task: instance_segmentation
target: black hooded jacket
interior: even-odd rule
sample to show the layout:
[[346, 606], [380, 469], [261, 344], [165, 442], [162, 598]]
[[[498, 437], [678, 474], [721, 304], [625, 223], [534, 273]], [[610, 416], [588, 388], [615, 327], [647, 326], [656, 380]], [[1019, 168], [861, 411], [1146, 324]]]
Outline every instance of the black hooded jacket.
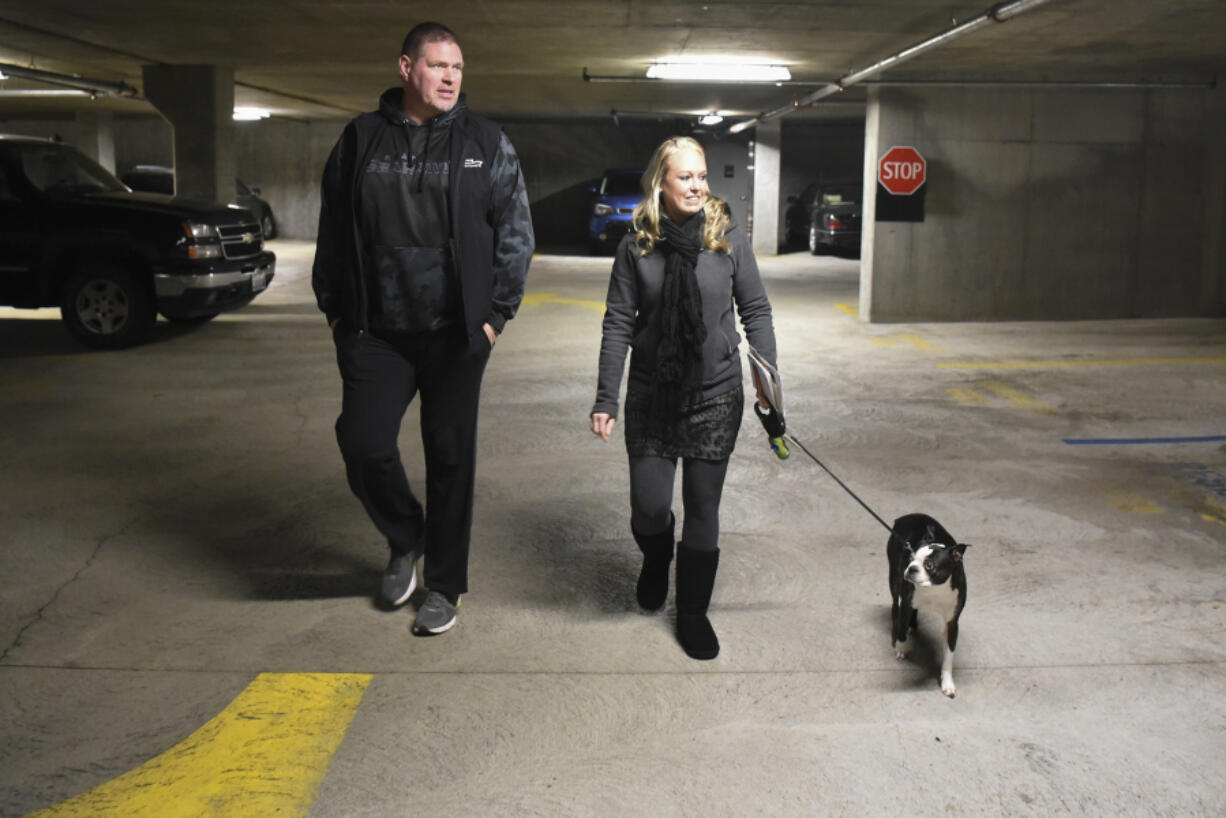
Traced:
[[[401, 89], [395, 87], [382, 96], [379, 110], [360, 115], [348, 124], [325, 165], [313, 283], [318, 305], [330, 321], [339, 318], [359, 331], [370, 331], [373, 323], [381, 329], [419, 329], [422, 317], [462, 323], [473, 350], [489, 348], [482, 325], [487, 322], [499, 333], [517, 311], [534, 245], [526, 188], [513, 147], [497, 125], [468, 111], [464, 94], [453, 109], [421, 125], [407, 124], [400, 110]], [[404, 160], [387, 149], [403, 146]], [[377, 171], [364, 191], [363, 177]]]

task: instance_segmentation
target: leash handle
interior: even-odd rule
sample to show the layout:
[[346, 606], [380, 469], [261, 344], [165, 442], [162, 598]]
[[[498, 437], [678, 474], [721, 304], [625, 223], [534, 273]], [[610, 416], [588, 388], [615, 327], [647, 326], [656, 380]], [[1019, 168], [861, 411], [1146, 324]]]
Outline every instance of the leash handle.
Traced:
[[793, 443], [798, 446], [842, 488], [891, 534], [896, 532], [845, 484], [823, 463], [805, 447], [803, 443], [792, 434], [787, 434], [786, 437]]
[[769, 442], [772, 450], [780, 460], [786, 460], [791, 455], [783, 436], [777, 437], [770, 437]]

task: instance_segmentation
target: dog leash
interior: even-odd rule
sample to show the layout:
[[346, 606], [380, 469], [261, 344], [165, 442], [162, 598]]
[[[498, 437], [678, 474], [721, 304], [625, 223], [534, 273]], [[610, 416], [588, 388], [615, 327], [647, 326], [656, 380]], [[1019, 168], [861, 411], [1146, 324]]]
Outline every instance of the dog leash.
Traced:
[[751, 348], [749, 356], [752, 374], [759, 400], [765, 400], [768, 405], [764, 410], [758, 401], [753, 402], [753, 409], [766, 431], [771, 448], [779, 459], [785, 460], [791, 455], [785, 442], [789, 440], [798, 446], [842, 488], [891, 534], [895, 535], [894, 530], [805, 446], [798, 438], [787, 432], [782, 406], [783, 402], [782, 385], [777, 369]]
[[791, 433], [785, 433], [786, 438], [796, 445], [832, 478], [842, 488], [879, 522], [891, 535], [895, 533], [893, 529], [823, 463], [805, 447], [803, 443]]

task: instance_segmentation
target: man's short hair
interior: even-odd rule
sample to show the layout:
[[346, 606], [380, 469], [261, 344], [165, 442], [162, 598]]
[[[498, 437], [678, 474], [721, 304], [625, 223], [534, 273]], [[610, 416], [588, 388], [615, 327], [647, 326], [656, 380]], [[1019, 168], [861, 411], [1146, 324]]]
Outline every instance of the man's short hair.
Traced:
[[402, 47], [402, 54], [415, 61], [420, 56], [426, 44], [433, 42], [451, 42], [460, 45], [458, 37], [451, 29], [437, 22], [423, 22], [414, 27], [405, 37]]

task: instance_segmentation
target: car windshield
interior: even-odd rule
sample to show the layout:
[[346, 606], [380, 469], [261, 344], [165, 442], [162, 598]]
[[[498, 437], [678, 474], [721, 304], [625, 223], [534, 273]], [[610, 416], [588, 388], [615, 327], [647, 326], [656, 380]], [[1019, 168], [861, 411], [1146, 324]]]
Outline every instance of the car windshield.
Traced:
[[29, 181], [39, 192], [69, 194], [122, 191], [128, 189], [110, 173], [91, 159], [71, 148], [49, 144], [27, 147], [20, 152], [22, 170]]
[[619, 196], [630, 195], [641, 195], [641, 189], [640, 185], [641, 173], [630, 173], [610, 174], [605, 176], [601, 191], [603, 195]]
[[822, 190], [821, 199], [823, 204], [853, 204], [857, 201], [859, 191], [851, 188], [834, 188]]

